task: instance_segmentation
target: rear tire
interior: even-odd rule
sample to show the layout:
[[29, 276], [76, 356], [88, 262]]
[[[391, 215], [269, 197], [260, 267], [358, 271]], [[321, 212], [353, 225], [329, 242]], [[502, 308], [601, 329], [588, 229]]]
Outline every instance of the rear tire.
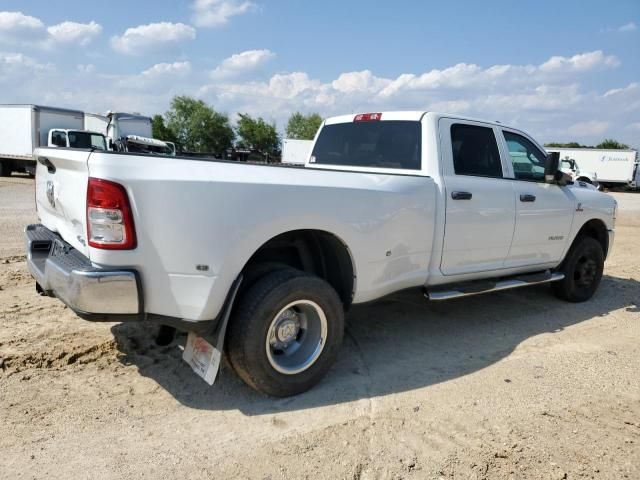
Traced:
[[604, 253], [601, 244], [592, 237], [583, 236], [578, 238], [572, 246], [558, 271], [564, 273], [565, 278], [552, 284], [553, 291], [558, 297], [571, 302], [583, 302], [591, 298], [599, 286], [602, 277], [604, 265]]
[[320, 381], [334, 362], [342, 342], [344, 330], [344, 314], [342, 304], [335, 290], [324, 279], [289, 268], [271, 272], [256, 281], [240, 298], [229, 322], [227, 337], [227, 352], [230, 363], [242, 380], [256, 390], [271, 396], [284, 397], [298, 394], [308, 390]]

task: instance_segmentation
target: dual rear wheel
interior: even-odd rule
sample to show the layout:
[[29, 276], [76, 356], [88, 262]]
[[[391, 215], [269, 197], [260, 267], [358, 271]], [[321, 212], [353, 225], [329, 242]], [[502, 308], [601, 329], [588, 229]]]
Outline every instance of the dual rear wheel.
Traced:
[[228, 327], [227, 338], [227, 353], [231, 366], [246, 383], [255, 389], [266, 394], [279, 397], [289, 396], [304, 392], [319, 382], [333, 364], [342, 343], [344, 328], [344, 313], [342, 303], [335, 290], [323, 279], [291, 268], [286, 267], [271, 271], [256, 279], [243, 292], [236, 306]]

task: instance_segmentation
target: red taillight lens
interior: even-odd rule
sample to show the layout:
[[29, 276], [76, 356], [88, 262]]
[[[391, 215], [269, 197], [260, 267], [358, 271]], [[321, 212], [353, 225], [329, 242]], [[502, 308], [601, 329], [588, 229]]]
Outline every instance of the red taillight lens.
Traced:
[[136, 248], [136, 237], [132, 214], [127, 194], [123, 186], [117, 183], [101, 179], [89, 178], [87, 194], [87, 220], [88, 242], [91, 247], [103, 249], [116, 249], [121, 250], [132, 249]]
[[381, 113], [365, 113], [361, 114], [357, 114], [354, 118], [354, 122], [360, 122], [377, 121], [381, 120]]

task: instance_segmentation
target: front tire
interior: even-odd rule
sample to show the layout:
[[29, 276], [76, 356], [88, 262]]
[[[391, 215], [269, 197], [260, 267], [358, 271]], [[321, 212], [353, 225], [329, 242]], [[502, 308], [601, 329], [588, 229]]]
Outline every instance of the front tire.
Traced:
[[324, 279], [290, 268], [267, 273], [246, 291], [239, 300], [229, 324], [227, 336], [227, 352], [230, 363], [242, 380], [256, 390], [271, 396], [284, 397], [298, 394], [308, 390], [320, 381], [334, 362], [342, 342], [344, 330], [344, 313], [342, 304], [335, 290]]
[[580, 237], [575, 241], [558, 271], [563, 272], [566, 278], [552, 284], [553, 291], [558, 297], [571, 302], [583, 302], [591, 298], [599, 286], [602, 277], [604, 266], [604, 253], [601, 244], [592, 237]]

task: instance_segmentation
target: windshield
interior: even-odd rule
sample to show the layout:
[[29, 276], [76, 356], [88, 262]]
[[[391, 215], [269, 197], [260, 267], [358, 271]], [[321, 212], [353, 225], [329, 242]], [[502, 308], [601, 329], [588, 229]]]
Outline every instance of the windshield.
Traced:
[[106, 144], [105, 137], [101, 134], [86, 132], [68, 132], [69, 146], [72, 148], [88, 149], [93, 148], [101, 150], [106, 150]]
[[365, 121], [327, 125], [323, 127], [313, 150], [310, 162], [317, 164], [348, 166], [405, 169], [417, 170], [421, 168], [421, 123], [416, 121]]

